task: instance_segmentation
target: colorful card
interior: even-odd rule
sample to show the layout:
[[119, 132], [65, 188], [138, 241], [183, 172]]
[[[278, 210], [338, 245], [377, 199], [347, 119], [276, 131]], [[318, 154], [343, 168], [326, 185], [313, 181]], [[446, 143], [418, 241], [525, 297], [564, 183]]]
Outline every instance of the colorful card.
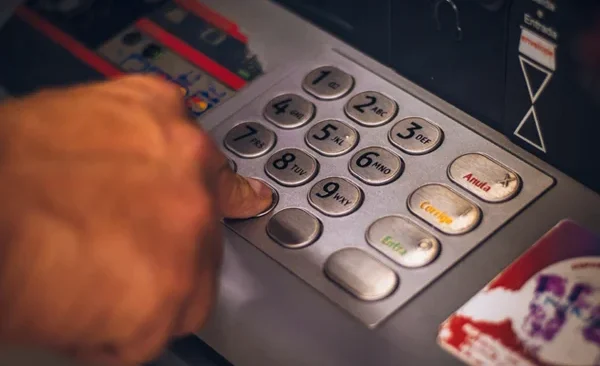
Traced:
[[470, 365], [497, 365], [600, 366], [600, 238], [571, 220], [565, 220], [558, 224], [443, 323], [438, 333], [438, 342], [443, 348]]

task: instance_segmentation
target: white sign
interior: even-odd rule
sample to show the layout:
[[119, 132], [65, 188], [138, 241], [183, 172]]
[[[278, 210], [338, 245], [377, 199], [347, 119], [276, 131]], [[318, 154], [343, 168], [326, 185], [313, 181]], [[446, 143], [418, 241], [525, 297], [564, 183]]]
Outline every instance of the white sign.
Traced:
[[556, 71], [556, 50], [557, 46], [552, 42], [525, 28], [522, 29], [519, 45], [519, 52], [551, 70]]

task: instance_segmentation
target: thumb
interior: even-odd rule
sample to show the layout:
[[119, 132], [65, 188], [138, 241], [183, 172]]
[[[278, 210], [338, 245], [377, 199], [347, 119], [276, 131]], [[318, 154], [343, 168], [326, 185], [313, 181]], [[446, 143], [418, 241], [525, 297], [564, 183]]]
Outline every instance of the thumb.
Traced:
[[221, 175], [217, 189], [219, 193], [219, 203], [222, 215], [226, 218], [236, 219], [249, 218], [257, 215], [268, 209], [272, 203], [273, 197], [273, 191], [264, 183], [258, 180], [244, 177], [232, 171], [227, 163], [227, 167], [221, 170]]

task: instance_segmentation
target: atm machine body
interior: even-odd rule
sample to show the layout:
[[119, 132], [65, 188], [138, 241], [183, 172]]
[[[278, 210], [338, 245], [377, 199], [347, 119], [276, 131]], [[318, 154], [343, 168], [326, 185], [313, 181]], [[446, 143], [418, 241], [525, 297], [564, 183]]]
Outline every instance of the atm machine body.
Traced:
[[[156, 364], [261, 365], [454, 365], [501, 356], [497, 342], [465, 350], [448, 341], [442, 329], [448, 318], [544, 238], [551, 234], [557, 248], [588, 246], [561, 259], [586, 258], [597, 264], [600, 253], [600, 186], [597, 141], [600, 112], [600, 7], [593, 2], [480, 0], [269, 1], [265, 0], [133, 1], [129, 4], [99, 0], [81, 2], [79, 7], [56, 9], [39, 0], [22, 6], [0, 34], [0, 46], [11, 51], [0, 62], [2, 69], [19, 67], [21, 72], [2, 73], [0, 83], [14, 96], [43, 87], [111, 77], [130, 72], [155, 72], [184, 87], [188, 106], [200, 125], [211, 132], [240, 173], [265, 180], [278, 193], [275, 207], [260, 217], [242, 221], [226, 221], [225, 258], [217, 305], [207, 325], [195, 336], [176, 342]], [[582, 348], [583, 364], [600, 354], [600, 347], [592, 341], [565, 346], [565, 354]], [[516, 306], [513, 298], [500, 296], [485, 309]], [[592, 333], [598, 333], [598, 315], [591, 312], [585, 323]], [[546, 258], [546, 264], [554, 262], [538, 250], [528, 258]], [[525, 293], [518, 304], [533, 306]], [[534, 363], [529, 356], [511, 362]], [[461, 328], [465, 337], [477, 337]], [[589, 301], [599, 307], [597, 296]]]

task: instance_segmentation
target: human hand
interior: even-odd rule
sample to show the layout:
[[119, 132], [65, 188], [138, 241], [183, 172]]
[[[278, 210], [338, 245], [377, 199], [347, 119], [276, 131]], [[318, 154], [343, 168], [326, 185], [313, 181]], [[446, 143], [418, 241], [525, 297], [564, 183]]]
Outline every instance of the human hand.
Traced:
[[243, 178], [229, 169], [228, 161], [206, 134], [189, 123], [178, 87], [151, 76], [129, 76], [118, 80], [47, 91], [0, 105], [0, 223], [0, 341], [49, 348], [83, 360], [111, 364], [136, 364], [157, 356], [170, 338], [197, 331], [205, 320], [215, 297], [216, 282], [221, 256], [221, 217], [246, 218], [260, 213], [271, 204], [271, 190], [259, 182]]

